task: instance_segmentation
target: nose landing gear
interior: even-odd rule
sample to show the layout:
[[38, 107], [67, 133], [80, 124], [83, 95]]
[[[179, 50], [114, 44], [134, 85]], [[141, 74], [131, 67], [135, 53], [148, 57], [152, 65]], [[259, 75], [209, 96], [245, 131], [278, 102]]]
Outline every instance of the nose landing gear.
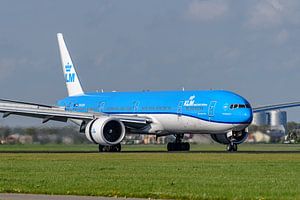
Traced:
[[168, 143], [167, 146], [167, 150], [170, 151], [189, 151], [190, 149], [190, 144], [186, 142], [182, 142], [182, 141], [184, 134], [175, 134], [176, 140], [175, 138], [175, 142]]
[[227, 145], [226, 150], [229, 152], [235, 152], [239, 149], [238, 148], [237, 144], [233, 143], [231, 143]]

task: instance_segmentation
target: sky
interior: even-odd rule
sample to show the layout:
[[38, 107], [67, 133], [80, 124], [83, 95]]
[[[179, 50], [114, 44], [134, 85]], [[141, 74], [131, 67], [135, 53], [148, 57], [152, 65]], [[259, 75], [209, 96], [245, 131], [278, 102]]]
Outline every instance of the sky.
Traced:
[[[48, 0], [28, 0], [24, 1], [12, 0], [1, 0], [0, 17], [0, 97], [52, 105], [67, 95], [63, 77], [55, 33], [62, 32], [77, 69], [84, 89], [91, 92], [99, 90], [110, 91], [172, 90], [200, 90], [221, 89], [233, 91], [248, 99], [253, 106], [295, 101], [300, 101], [300, 1], [296, 0], [166, 0], [128, 0], [124, 1], [112, 0]], [[0, 119], [0, 125], [40, 126], [40, 120], [17, 117], [10, 117], [6, 119]], [[300, 121], [300, 108], [288, 109], [288, 121]]]

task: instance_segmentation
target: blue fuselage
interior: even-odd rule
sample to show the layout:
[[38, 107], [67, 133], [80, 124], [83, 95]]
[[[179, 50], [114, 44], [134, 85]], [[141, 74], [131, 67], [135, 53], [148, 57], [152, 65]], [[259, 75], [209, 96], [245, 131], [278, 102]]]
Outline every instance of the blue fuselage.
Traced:
[[62, 100], [58, 101], [58, 105], [65, 107], [65, 110], [81, 112], [99, 112], [109, 114], [134, 114], [138, 115], [145, 114], [170, 114], [186, 116], [210, 122], [230, 124], [250, 124], [253, 118], [251, 106], [246, 99], [234, 93], [227, 91], [159, 91], [155, 92], [115, 92], [89, 93], [78, 96], [68, 97]]

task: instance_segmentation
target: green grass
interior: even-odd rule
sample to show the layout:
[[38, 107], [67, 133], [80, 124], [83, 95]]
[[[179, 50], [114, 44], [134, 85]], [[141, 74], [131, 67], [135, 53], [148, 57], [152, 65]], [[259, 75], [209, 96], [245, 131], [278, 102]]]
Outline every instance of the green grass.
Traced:
[[[58, 153], [17, 153], [0, 153], [0, 192], [25, 193], [58, 194], [91, 195], [104, 196], [160, 198], [193, 199], [300, 199], [300, 153], [278, 153], [274, 154], [266, 153], [235, 154], [225, 153], [163, 153], [159, 152], [151, 153], [127, 153], [106, 153], [102, 154], [94, 153], [70, 153], [66, 154]], [[276, 145], [247, 145], [243, 147], [247, 150], [256, 149], [283, 150], [285, 146], [289, 150], [299, 150], [299, 145], [290, 146]], [[95, 149], [94, 145], [75, 145], [60, 148], [65, 149], [69, 147], [73, 150], [77, 147]], [[213, 148], [217, 150], [224, 150], [223, 146], [215, 145], [209, 146], [201, 145], [193, 148]], [[150, 146], [124, 146], [132, 150], [147, 150]], [[45, 145], [48, 149], [59, 148], [59, 145]], [[13, 145], [15, 150], [25, 148], [26, 146]], [[162, 146], [155, 146], [158, 150], [165, 148]], [[39, 149], [41, 147], [32, 146], [31, 148]], [[5, 147], [1, 146], [0, 151]]]

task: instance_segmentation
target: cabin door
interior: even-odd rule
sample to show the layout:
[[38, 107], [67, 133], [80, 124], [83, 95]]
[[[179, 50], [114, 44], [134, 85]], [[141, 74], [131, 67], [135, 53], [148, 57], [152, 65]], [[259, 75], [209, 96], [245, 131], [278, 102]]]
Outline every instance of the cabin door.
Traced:
[[177, 112], [178, 116], [181, 116], [182, 115], [183, 103], [185, 101], [180, 101], [178, 104]]
[[214, 116], [215, 112], [214, 114], [215, 110], [215, 107], [217, 102], [215, 101], [211, 101], [209, 105], [208, 111], [208, 115], [210, 118]]
[[104, 112], [105, 104], [105, 102], [100, 102], [98, 108], [99, 113], [100, 112]]

